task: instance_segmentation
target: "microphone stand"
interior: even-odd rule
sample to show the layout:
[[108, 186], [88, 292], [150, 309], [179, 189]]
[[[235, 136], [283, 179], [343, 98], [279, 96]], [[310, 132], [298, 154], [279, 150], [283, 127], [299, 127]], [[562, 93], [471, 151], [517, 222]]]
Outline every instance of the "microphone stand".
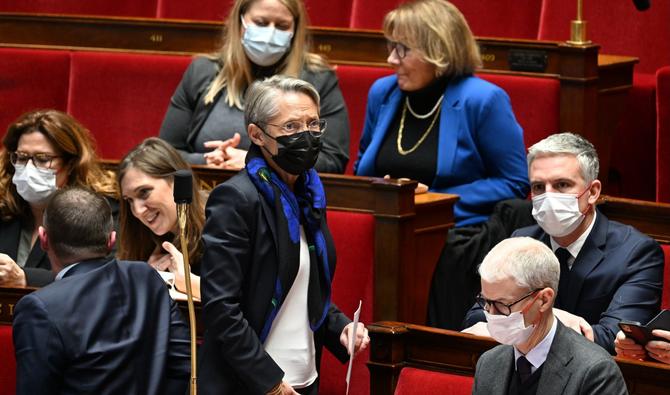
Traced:
[[185, 231], [189, 208], [192, 197], [192, 173], [187, 170], [180, 170], [175, 173], [174, 180], [174, 193], [177, 210], [177, 215], [181, 244], [181, 249], [183, 257], [184, 272], [189, 316], [191, 356], [191, 372], [190, 395], [197, 395], [196, 334], [196, 323], [190, 274], [191, 270], [189, 262], [188, 245], [185, 236]]

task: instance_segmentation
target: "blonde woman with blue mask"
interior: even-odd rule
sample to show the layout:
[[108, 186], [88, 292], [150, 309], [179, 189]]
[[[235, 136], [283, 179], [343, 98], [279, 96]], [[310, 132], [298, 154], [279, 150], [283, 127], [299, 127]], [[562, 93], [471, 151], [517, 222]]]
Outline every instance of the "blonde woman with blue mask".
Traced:
[[278, 74], [301, 78], [315, 86], [321, 98], [321, 116], [328, 121], [328, 133], [323, 140], [323, 149], [315, 166], [318, 172], [343, 173], [349, 159], [349, 122], [346, 108], [335, 73], [323, 58], [310, 52], [307, 31], [308, 19], [302, 0], [237, 0], [233, 5], [226, 22], [226, 31], [221, 48], [216, 53], [195, 58], [185, 73], [172, 98], [161, 128], [160, 137], [174, 146], [190, 164], [204, 164], [214, 168], [242, 169], [250, 143], [244, 124], [244, 92], [256, 80]]

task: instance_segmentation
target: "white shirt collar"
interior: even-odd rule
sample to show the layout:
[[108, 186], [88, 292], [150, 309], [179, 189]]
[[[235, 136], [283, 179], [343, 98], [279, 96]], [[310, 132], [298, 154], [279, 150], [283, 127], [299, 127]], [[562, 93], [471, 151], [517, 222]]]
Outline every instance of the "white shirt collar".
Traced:
[[[587, 229], [572, 243], [566, 247], [565, 247], [571, 255], [573, 263], [576, 257], [577, 257], [583, 246], [588, 236], [591, 232], [593, 228], [596, 221], [597, 213], [594, 209], [594, 215], [592, 220]], [[553, 237], [550, 237], [551, 248], [555, 252], [557, 249], [562, 247], [555, 241]]]
[[[515, 362], [520, 356], [525, 356], [527, 360], [531, 363], [531, 373], [534, 373], [546, 360], [555, 336], [557, 328], [557, 318], [554, 316], [553, 322], [550, 330], [541, 342], [534, 347], [525, 355], [514, 347]], [[516, 362], [515, 364], [515, 370], [516, 368]]]
[[55, 280], [59, 280], [63, 278], [67, 272], [80, 263], [78, 262], [67, 266], [64, 268], [56, 275]]

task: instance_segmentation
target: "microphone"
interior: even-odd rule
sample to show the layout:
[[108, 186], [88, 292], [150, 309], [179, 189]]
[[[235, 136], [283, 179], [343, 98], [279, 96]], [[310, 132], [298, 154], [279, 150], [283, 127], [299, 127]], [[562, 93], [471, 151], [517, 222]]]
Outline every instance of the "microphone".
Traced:
[[180, 204], [190, 204], [192, 201], [192, 187], [193, 183], [192, 172], [189, 170], [184, 169], [174, 172], [174, 186], [173, 195], [175, 203]]
[[191, 170], [186, 169], [176, 171], [173, 175], [173, 197], [176, 204], [177, 214], [177, 220], [180, 234], [181, 248], [183, 257], [184, 275], [185, 279], [191, 340], [191, 370], [190, 395], [197, 395], [197, 390], [196, 386], [197, 380], [196, 349], [196, 325], [190, 274], [191, 273], [188, 252], [188, 245], [185, 234], [189, 207], [192, 200], [193, 176]]
[[650, 8], [650, 0], [633, 0], [634, 3], [637, 10], [640, 11], [645, 11]]

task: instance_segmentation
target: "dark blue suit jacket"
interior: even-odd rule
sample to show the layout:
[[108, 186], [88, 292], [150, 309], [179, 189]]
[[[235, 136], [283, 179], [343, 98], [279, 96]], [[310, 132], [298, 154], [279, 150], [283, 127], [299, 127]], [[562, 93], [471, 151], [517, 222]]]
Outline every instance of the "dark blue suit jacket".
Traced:
[[17, 395], [47, 394], [184, 394], [187, 389], [190, 369], [189, 331], [160, 276], [145, 262], [90, 260], [81, 262], [66, 273], [64, 278], [23, 297], [16, 306], [13, 324], [13, 332], [17, 363]]
[[[569, 292], [565, 295], [557, 294], [555, 307], [582, 317], [592, 325], [596, 342], [610, 352], [614, 352], [614, 339], [618, 330], [618, 321], [629, 320], [646, 323], [657, 313], [660, 307], [664, 261], [663, 252], [657, 242], [630, 226], [610, 220], [598, 211], [595, 223], [572, 267]], [[527, 236], [542, 241], [551, 248], [549, 236], [538, 225], [518, 229], [513, 233], [513, 237]], [[479, 321], [485, 320], [481, 309], [472, 308], [466, 318], [466, 325], [470, 326]]]
[[[458, 194], [460, 199], [453, 208], [458, 227], [484, 222], [493, 211], [493, 206], [499, 201], [515, 198], [525, 198], [529, 188], [523, 133], [513, 114], [509, 98], [503, 89], [476, 77], [463, 77], [450, 82], [445, 91], [441, 109], [439, 130], [437, 166], [435, 178], [429, 188], [434, 192]], [[372, 176], [385, 176], [376, 172], [376, 158], [396, 112], [400, 109], [404, 95], [397, 85], [397, 77], [393, 75], [377, 80], [369, 91], [364, 129], [359, 146], [359, 153], [354, 167], [355, 175]]]

